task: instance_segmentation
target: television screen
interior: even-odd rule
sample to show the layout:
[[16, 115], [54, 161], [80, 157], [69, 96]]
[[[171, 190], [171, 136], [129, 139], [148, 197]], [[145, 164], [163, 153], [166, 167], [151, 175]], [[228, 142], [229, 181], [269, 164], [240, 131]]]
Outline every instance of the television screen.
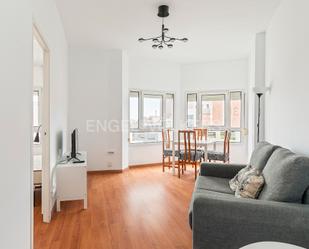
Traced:
[[74, 129], [71, 135], [71, 158], [77, 158], [78, 148], [78, 130], [76, 129]]

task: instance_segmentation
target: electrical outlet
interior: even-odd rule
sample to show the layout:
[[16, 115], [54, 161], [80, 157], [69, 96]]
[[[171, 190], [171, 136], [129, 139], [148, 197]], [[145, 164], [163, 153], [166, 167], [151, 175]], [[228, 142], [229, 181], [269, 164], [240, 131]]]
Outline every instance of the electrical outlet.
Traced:
[[112, 166], [112, 162], [108, 162], [107, 165], [108, 168], [111, 168]]

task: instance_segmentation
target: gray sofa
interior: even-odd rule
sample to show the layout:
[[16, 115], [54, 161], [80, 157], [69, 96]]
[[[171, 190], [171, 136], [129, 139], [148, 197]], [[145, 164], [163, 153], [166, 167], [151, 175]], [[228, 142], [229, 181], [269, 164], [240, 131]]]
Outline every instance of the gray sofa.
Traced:
[[189, 220], [193, 235], [193, 249], [236, 249], [254, 242], [267, 241], [275, 241], [288, 243], [309, 248], [309, 158], [294, 154], [289, 150], [263, 142], [258, 144], [251, 157], [250, 164], [262, 170], [265, 180], [265, 185], [258, 199], [250, 199], [236, 198], [233, 191], [229, 187], [229, 180], [235, 176], [245, 165], [219, 164], [203, 163], [195, 186], [189, 211]]

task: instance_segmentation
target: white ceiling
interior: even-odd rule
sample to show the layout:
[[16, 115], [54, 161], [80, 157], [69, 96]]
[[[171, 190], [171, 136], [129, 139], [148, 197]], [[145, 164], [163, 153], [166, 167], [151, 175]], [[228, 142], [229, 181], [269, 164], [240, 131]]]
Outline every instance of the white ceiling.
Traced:
[[[254, 34], [264, 30], [281, 0], [168, 0], [164, 1], [158, 0], [55, 0], [62, 17], [68, 41], [71, 46], [91, 46], [102, 48], [127, 49], [131, 55], [163, 59], [183, 63], [242, 58], [249, 56], [250, 42]], [[137, 43], [138, 37], [151, 37], [160, 34], [161, 19], [157, 15], [157, 7], [161, 4], [166, 4], [170, 6], [170, 15], [165, 22], [171, 36], [182, 37], [189, 37], [189, 43], [177, 43], [173, 49], [155, 50], [151, 48], [151, 43]]]

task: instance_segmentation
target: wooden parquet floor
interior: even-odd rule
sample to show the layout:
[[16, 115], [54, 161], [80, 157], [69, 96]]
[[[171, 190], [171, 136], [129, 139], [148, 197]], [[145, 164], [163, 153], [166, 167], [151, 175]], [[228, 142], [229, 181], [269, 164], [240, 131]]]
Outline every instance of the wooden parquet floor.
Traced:
[[194, 173], [190, 166], [180, 180], [168, 170], [163, 174], [161, 167], [157, 166], [134, 168], [121, 173], [103, 173], [88, 174], [88, 210], [83, 210], [81, 201], [63, 202], [61, 206], [61, 212], [55, 214], [50, 224], [42, 223], [40, 206], [35, 207], [34, 242], [34, 249], [188, 249], [192, 248], [192, 237], [188, 222], [188, 208], [194, 185]]

